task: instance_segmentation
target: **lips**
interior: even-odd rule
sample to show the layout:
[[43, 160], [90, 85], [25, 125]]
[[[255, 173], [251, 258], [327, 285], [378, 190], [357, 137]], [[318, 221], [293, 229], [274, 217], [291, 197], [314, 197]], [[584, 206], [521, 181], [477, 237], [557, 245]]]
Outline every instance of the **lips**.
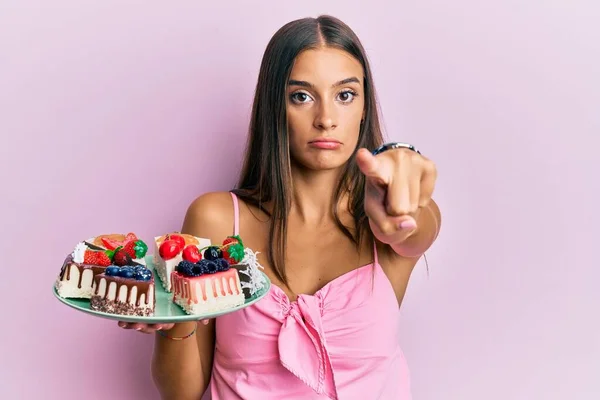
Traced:
[[341, 144], [341, 142], [335, 139], [331, 138], [318, 138], [308, 143], [334, 143]]
[[310, 147], [317, 149], [326, 150], [336, 150], [340, 148], [341, 146], [341, 142], [335, 139], [331, 138], [318, 138], [308, 143]]

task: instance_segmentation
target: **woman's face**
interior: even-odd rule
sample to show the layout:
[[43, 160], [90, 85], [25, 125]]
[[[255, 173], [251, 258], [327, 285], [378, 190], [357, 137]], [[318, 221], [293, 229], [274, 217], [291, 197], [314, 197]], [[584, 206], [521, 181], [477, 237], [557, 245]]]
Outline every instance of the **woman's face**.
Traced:
[[293, 162], [313, 170], [337, 169], [347, 162], [356, 148], [364, 106], [363, 70], [360, 63], [345, 51], [331, 48], [303, 51], [296, 59], [290, 77], [287, 90], [287, 116], [290, 141], [290, 150]]

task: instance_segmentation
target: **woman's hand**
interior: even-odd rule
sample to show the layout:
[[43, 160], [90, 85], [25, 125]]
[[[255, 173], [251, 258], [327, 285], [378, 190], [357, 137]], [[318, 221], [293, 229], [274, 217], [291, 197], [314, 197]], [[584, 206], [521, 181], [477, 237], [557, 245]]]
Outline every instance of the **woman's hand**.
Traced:
[[[168, 324], [150, 324], [134, 323], [130, 323], [119, 321], [118, 326], [124, 329], [132, 329], [140, 332], [149, 334], [154, 333], [159, 330], [166, 331], [172, 329], [175, 325], [174, 323]], [[206, 319], [199, 321], [205, 325], [210, 321]]]
[[366, 176], [365, 199], [365, 211], [369, 219], [372, 232], [381, 242], [394, 245], [403, 242], [418, 230], [417, 222], [421, 209], [428, 206], [431, 200], [437, 176], [437, 171], [434, 163], [423, 156], [409, 149], [400, 148], [386, 151], [376, 156], [366, 149], [360, 149], [357, 154], [357, 162], [360, 169]]

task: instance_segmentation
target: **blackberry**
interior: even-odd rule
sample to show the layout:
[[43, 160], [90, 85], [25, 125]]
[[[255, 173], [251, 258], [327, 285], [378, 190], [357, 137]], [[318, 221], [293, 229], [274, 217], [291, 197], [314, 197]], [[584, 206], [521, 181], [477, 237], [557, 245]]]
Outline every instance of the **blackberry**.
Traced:
[[203, 268], [200, 264], [194, 263], [192, 267], [191, 266], [190, 274], [191, 272], [190, 276], [200, 276], [204, 273]]
[[226, 271], [230, 268], [230, 264], [229, 263], [226, 259], [222, 258], [218, 259], [216, 261], [217, 265], [218, 263], [219, 271]]
[[181, 275], [189, 276], [193, 276], [193, 269], [196, 264], [186, 260], [183, 260], [177, 265], [176, 270], [177, 272], [183, 274]]
[[207, 260], [207, 261], [203, 267], [203, 268], [205, 271], [205, 273], [212, 274], [219, 272], [219, 268], [220, 268], [217, 262], [211, 260]]
[[216, 246], [209, 246], [204, 252], [204, 259], [209, 260], [215, 260], [221, 258], [222, 258], [223, 255], [221, 250]]

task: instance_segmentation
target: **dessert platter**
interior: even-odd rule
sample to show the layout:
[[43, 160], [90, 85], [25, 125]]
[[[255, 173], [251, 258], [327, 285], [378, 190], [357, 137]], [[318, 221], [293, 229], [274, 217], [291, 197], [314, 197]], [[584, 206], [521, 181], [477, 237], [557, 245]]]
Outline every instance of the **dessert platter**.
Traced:
[[263, 298], [268, 293], [271, 284], [257, 260], [257, 253], [246, 247], [239, 235], [226, 237], [218, 246], [207, 239], [177, 232], [154, 237], [153, 254], [148, 253], [148, 245], [134, 233], [120, 234], [103, 234], [77, 243], [71, 253], [66, 256], [53, 287], [54, 294], [59, 301], [77, 310], [100, 317], [127, 322], [154, 323], [172, 323], [212, 318], [235, 311], [251, 305]]

